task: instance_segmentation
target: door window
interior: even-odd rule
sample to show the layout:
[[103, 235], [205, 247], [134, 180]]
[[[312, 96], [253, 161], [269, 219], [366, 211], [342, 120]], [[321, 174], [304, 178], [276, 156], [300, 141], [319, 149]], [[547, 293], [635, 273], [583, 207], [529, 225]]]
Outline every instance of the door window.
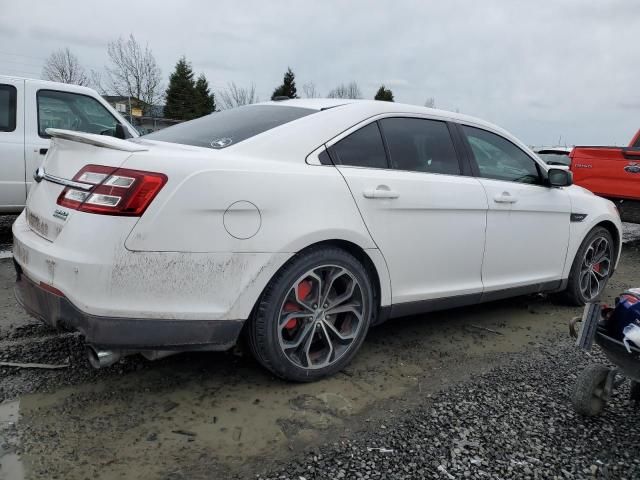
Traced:
[[16, 126], [16, 103], [17, 92], [15, 86], [3, 84], [0, 87], [0, 132], [11, 132], [15, 130]]
[[540, 173], [536, 162], [517, 146], [500, 136], [484, 130], [466, 126], [461, 126], [470, 145], [480, 172], [480, 176], [486, 178], [532, 184], [541, 184]]
[[353, 166], [375, 168], [388, 168], [386, 154], [379, 128], [376, 122], [373, 122], [351, 134], [338, 142], [331, 148], [331, 152], [335, 159], [336, 163]]
[[51, 90], [41, 90], [37, 92], [38, 114], [38, 128], [40, 137], [48, 138], [46, 128], [56, 128], [114, 136], [118, 122], [104, 106], [94, 98], [85, 95]]
[[441, 121], [413, 118], [387, 118], [380, 121], [381, 127], [389, 150], [391, 167], [395, 169], [419, 172], [455, 175], [460, 174], [460, 167], [454, 146], [446, 123]]

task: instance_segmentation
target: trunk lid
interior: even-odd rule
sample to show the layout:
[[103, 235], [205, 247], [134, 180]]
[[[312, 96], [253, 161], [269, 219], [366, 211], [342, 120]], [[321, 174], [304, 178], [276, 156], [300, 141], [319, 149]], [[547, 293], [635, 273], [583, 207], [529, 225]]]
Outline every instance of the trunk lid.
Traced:
[[42, 165], [34, 177], [36, 181], [32, 183], [26, 205], [25, 214], [28, 225], [36, 233], [53, 243], [77, 211], [57, 205], [58, 197], [65, 187], [64, 183], [72, 181], [75, 175], [86, 165], [93, 164], [116, 168], [120, 167], [132, 153], [148, 150], [146, 146], [115, 138], [93, 134], [48, 128], [47, 133], [51, 135], [51, 145]]

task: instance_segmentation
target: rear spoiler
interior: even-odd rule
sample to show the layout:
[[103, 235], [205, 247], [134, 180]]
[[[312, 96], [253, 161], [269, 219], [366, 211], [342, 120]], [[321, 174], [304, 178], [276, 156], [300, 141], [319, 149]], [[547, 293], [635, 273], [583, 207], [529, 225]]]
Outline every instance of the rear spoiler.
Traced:
[[45, 132], [53, 138], [59, 138], [100, 147], [130, 152], [139, 152], [149, 150], [148, 147], [125, 140], [109, 136], [87, 133], [68, 130], [52, 128], [47, 128]]

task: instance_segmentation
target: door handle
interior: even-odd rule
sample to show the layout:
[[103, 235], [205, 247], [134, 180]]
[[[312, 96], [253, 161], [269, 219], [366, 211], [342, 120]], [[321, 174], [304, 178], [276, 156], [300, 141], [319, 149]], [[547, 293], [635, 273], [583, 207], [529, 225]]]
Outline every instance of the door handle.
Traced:
[[398, 193], [392, 190], [386, 185], [380, 185], [374, 189], [368, 189], [363, 191], [363, 197], [370, 199], [395, 199], [399, 197]]
[[507, 191], [503, 191], [503, 192], [494, 196], [494, 202], [499, 203], [512, 204], [517, 202], [517, 198], [516, 197], [511, 195], [511, 193]]
[[48, 148], [40, 148], [39, 153], [41, 155], [46, 155], [48, 151]]

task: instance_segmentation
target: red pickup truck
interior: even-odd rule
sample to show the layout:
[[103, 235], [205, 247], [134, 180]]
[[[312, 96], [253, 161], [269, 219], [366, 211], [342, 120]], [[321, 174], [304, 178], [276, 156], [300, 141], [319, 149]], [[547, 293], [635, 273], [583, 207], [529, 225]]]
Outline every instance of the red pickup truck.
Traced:
[[575, 146], [570, 154], [571, 162], [570, 168], [573, 173], [574, 183], [583, 187], [598, 195], [614, 201], [619, 209], [622, 220], [627, 222], [640, 223], [640, 129], [627, 147]]

